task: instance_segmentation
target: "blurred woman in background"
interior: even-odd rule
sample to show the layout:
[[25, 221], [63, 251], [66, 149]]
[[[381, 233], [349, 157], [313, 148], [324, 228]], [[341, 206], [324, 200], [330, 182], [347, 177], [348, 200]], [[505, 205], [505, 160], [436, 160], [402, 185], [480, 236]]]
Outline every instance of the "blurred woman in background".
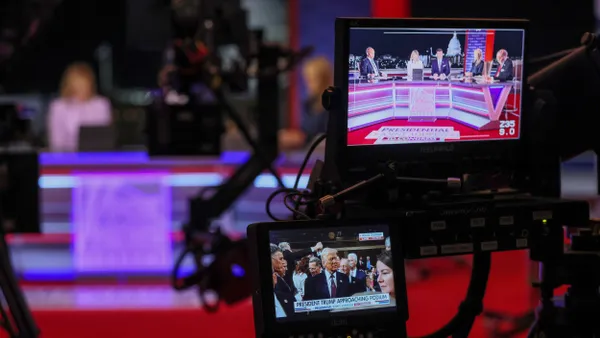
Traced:
[[303, 77], [307, 90], [307, 99], [303, 104], [302, 118], [300, 130], [284, 130], [279, 134], [281, 148], [285, 150], [290, 150], [302, 148], [320, 134], [326, 133], [327, 129], [328, 115], [321, 102], [321, 98], [324, 90], [333, 85], [333, 69], [331, 64], [327, 58], [323, 57], [317, 57], [308, 60], [305, 64], [303, 70]]
[[78, 150], [79, 129], [83, 126], [107, 126], [111, 124], [112, 115], [110, 102], [105, 98], [97, 95], [95, 76], [93, 70], [87, 63], [74, 63], [67, 68], [63, 75], [60, 90], [60, 98], [53, 101], [50, 106], [48, 120], [49, 144], [51, 152], [73, 152]]

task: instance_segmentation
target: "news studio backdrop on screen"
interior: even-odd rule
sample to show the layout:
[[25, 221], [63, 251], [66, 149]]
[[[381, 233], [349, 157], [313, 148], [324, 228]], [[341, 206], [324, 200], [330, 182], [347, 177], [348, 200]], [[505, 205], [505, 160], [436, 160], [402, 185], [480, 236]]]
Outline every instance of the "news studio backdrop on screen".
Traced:
[[334, 313], [342, 314], [357, 310], [384, 311], [395, 311], [396, 305], [393, 268], [388, 226], [373, 226], [327, 228], [311, 229], [279, 230], [269, 232], [275, 303], [275, 316], [278, 321], [310, 319], [318, 316], [327, 317]]
[[351, 28], [350, 35], [348, 117], [348, 146], [363, 146], [385, 144], [509, 140], [519, 140], [524, 46], [524, 29], [477, 29]]

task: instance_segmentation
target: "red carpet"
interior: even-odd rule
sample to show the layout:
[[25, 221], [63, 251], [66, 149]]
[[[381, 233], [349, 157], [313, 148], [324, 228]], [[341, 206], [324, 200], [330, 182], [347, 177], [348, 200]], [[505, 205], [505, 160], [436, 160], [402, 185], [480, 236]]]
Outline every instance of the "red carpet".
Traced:
[[[251, 303], [247, 301], [213, 315], [192, 308], [158, 310], [128, 309], [94, 310], [86, 309], [34, 310], [36, 318], [45, 338], [116, 338], [143, 337], [147, 338], [182, 337], [226, 338], [231, 337], [254, 337]], [[410, 309], [409, 332], [411, 336], [426, 334], [440, 327], [453, 316], [465, 293], [470, 271], [468, 267], [456, 268], [446, 260], [426, 260], [426, 264], [435, 271], [433, 277], [427, 281], [409, 286], [408, 292]], [[485, 307], [490, 310], [505, 311], [515, 314], [523, 313], [529, 308], [530, 290], [527, 279], [527, 271], [528, 263], [525, 252], [496, 253], [493, 259], [492, 272], [487, 295], [485, 301]], [[487, 337], [482, 320], [478, 320], [471, 337]]]

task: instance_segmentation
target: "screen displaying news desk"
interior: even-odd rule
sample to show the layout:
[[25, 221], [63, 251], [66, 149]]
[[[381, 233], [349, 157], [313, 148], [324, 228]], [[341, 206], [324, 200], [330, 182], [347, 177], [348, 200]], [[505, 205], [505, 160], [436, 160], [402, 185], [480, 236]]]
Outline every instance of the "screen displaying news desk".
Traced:
[[[348, 115], [348, 130], [353, 130], [386, 120], [395, 119], [410, 119], [432, 121], [439, 119], [451, 119], [469, 126], [477, 130], [488, 130], [498, 128], [501, 115], [512, 89], [518, 90], [521, 83], [516, 81], [487, 83], [482, 83], [458, 81], [436, 81], [432, 80], [418, 81], [394, 80], [375, 82], [377, 83], [350, 83], [349, 88]], [[516, 96], [513, 105], [517, 105]]]

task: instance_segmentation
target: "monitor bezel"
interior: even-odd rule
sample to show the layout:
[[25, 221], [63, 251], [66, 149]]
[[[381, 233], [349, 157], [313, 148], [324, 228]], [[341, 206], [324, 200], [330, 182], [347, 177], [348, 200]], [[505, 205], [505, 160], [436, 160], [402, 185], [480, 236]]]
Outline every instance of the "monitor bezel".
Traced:
[[[408, 310], [404, 262], [399, 230], [391, 220], [380, 220], [376, 222], [365, 220], [336, 220], [334, 221], [289, 221], [251, 224], [248, 228], [248, 239], [254, 242], [252, 256], [256, 255], [258, 264], [257, 273], [253, 276], [255, 288], [253, 301], [261, 304], [254, 304], [255, 316], [259, 315], [256, 310], [263, 314], [261, 318], [255, 318], [255, 324], [262, 334], [275, 337], [281, 335], [318, 333], [307, 331], [307, 324], [318, 331], [325, 333], [331, 333], [350, 332], [355, 329], [361, 331], [371, 331], [375, 328], [389, 332], [397, 332], [397, 337], [406, 337], [406, 322], [408, 318]], [[392, 255], [394, 259], [394, 280], [396, 292], [396, 307], [388, 309], [379, 309], [372, 311], [351, 311], [319, 318], [303, 319], [296, 321], [278, 320], [275, 316], [275, 306], [272, 294], [273, 289], [271, 276], [272, 272], [269, 247], [271, 231], [284, 231], [310, 229], [359, 227], [383, 225], [388, 227], [392, 245]], [[261, 325], [256, 325], [258, 320]]]
[[[335, 161], [340, 177], [344, 181], [356, 181], [377, 173], [381, 163], [391, 161], [402, 163], [447, 164], [454, 163], [454, 171], [460, 171], [460, 167], [467, 165], [477, 167], [479, 163], [493, 163], [500, 170], [517, 170], [519, 166], [515, 153], [525, 137], [524, 120], [530, 103], [528, 89], [524, 83], [528, 75], [528, 67], [523, 67], [521, 94], [521, 102], [519, 139], [503, 140], [450, 142], [407, 144], [355, 146], [348, 146], [348, 101], [350, 30], [354, 28], [389, 28], [494, 29], [524, 29], [524, 46], [523, 61], [528, 60], [528, 21], [519, 19], [446, 19], [424, 18], [388, 19], [356, 18], [337, 18], [335, 26], [336, 44], [335, 48], [334, 77], [335, 86], [339, 89], [340, 97], [330, 119], [330, 126], [328, 130], [328, 146], [336, 149], [330, 153], [336, 157]], [[430, 165], [428, 173], [434, 176], [442, 177], [449, 174], [447, 165], [441, 166]]]

